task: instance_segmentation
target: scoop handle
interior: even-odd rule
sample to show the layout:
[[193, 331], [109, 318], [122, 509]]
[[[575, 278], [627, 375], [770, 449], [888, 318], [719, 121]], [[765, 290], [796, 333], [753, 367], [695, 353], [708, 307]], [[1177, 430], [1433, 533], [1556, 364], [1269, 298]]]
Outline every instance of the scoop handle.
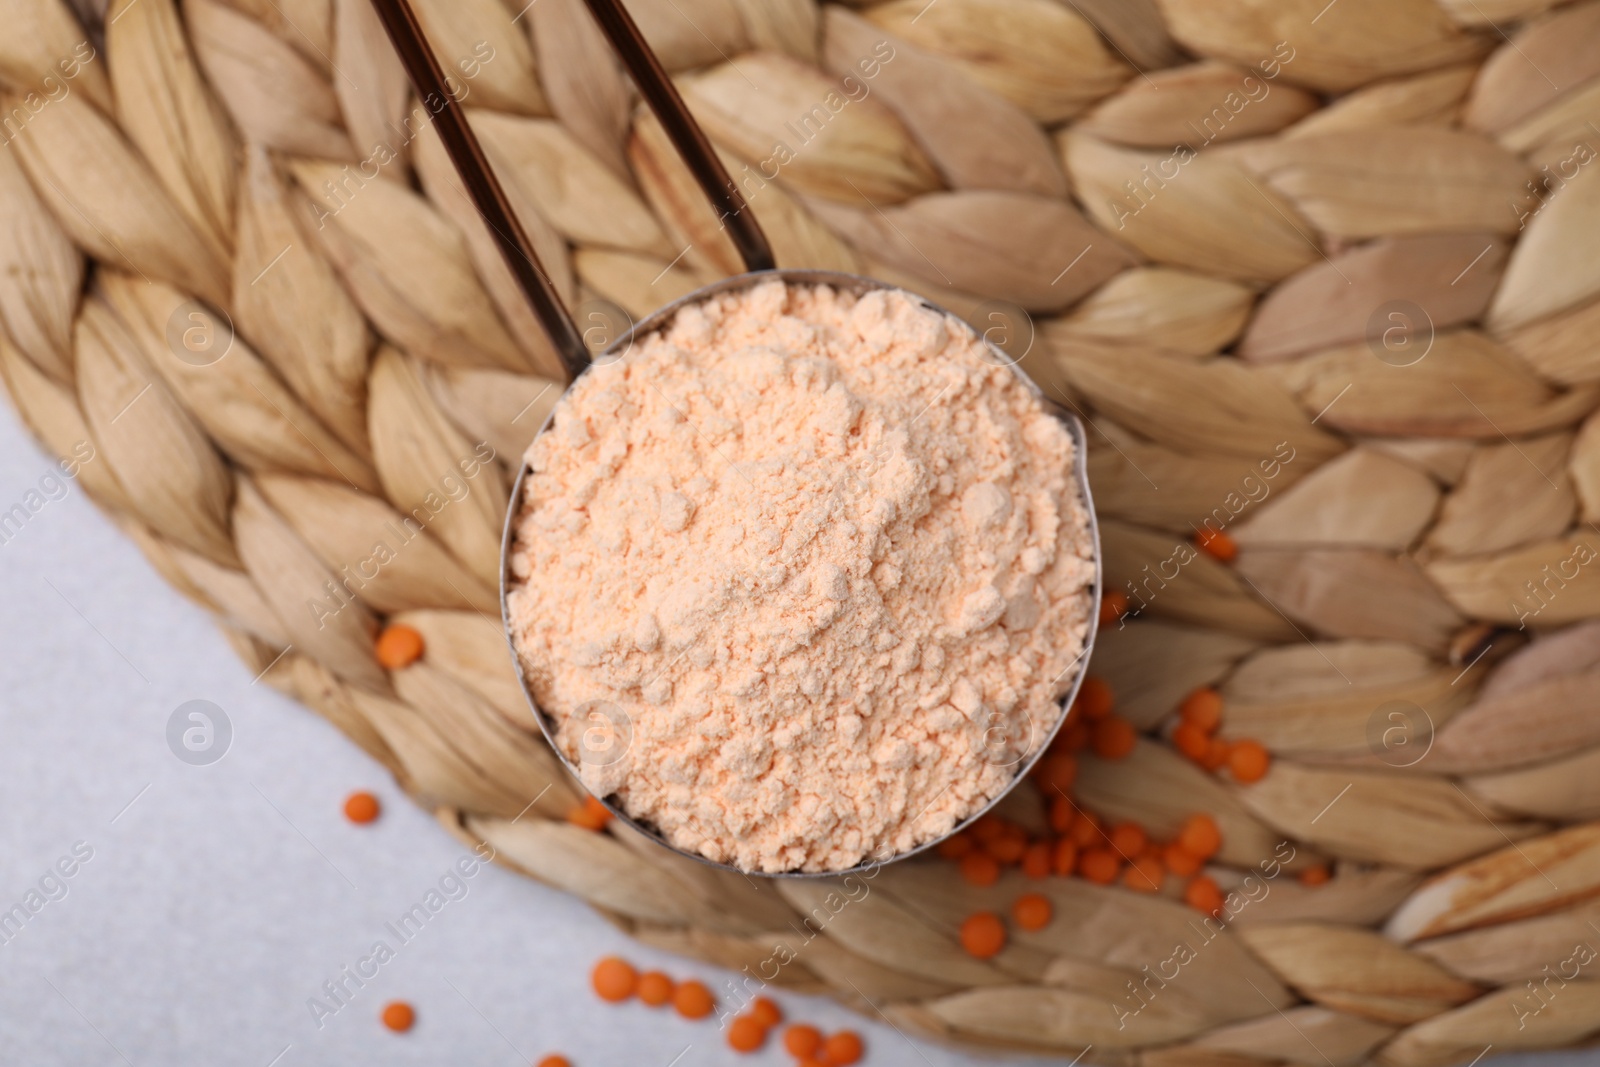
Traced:
[[739, 190], [722, 164], [708, 138], [688, 110], [673, 83], [620, 0], [585, 0], [586, 4], [656, 118], [702, 190], [734, 244], [749, 273], [776, 268], [773, 250]]
[[465, 109], [451, 92], [438, 61], [408, 0], [371, 0], [421, 102], [431, 116], [448, 155], [509, 268], [553, 346], [569, 383], [589, 365], [590, 357], [579, 331], [535, 252], [466, 117]]
[[[429, 111], [450, 159], [533, 312], [550, 339], [569, 384], [588, 366], [591, 358], [582, 337], [533, 248], [468, 121], [464, 108], [448, 87], [444, 73], [409, 0], [371, 0], [374, 7], [423, 106]], [[588, 8], [712, 206], [750, 273], [775, 268], [771, 247], [743, 197], [620, 0], [585, 0]]]

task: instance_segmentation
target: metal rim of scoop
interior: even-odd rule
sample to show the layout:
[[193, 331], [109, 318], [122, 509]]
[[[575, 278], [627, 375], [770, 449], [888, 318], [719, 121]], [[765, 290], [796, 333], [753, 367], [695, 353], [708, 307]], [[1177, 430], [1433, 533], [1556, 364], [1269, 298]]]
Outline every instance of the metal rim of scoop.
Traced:
[[[828, 285], [858, 293], [874, 290], [896, 290], [949, 318], [957, 318], [923, 297], [874, 279], [838, 272], [776, 269], [771, 247], [743, 197], [620, 0], [584, 0], [588, 8], [710, 204], [748, 271], [697, 290], [647, 316], [602, 352], [602, 358], [661, 328], [685, 305], [769, 279]], [[549, 275], [541, 267], [531, 243], [447, 79], [409, 0], [370, 0], [421, 102], [430, 112], [442, 144], [514, 279], [549, 339], [569, 385], [594, 365], [583, 340]], [[713, 867], [773, 877], [836, 877], [920, 854], [963, 829], [1003, 800], [1040, 758], [1062, 723], [1081, 683], [1096, 638], [1103, 581], [1101, 544], [1087, 477], [1085, 436], [1081, 422], [1048, 399], [1014, 360], [1004, 362], [1067, 427], [1075, 443], [1074, 480], [1082, 500], [1092, 540], [1094, 574], [1088, 623], [1074, 678], [1062, 697], [1055, 725], [1025, 751], [1010, 785], [940, 838], [901, 853], [834, 871], [750, 872], [674, 846], [653, 827], [636, 820], [604, 797], [599, 801], [621, 821], [673, 851]], [[557, 743], [547, 715], [537, 706], [516, 651], [506, 607], [510, 551], [528, 469], [524, 461], [515, 480], [502, 535], [500, 570], [502, 626], [517, 679], [536, 721], [562, 763], [577, 776], [578, 770]], [[975, 330], [971, 333], [1002, 358], [1004, 354]], [[553, 418], [554, 410], [538, 432], [545, 433]]]
[[[1037, 726], [1030, 718], [1029, 745], [1012, 765], [1017, 769], [1010, 783], [980, 808], [954, 825], [951, 830], [914, 848], [881, 859], [873, 858], [846, 869], [818, 871], [753, 872], [671, 844], [654, 825], [635, 819], [609, 796], [596, 798], [615, 818], [670, 850], [713, 867], [766, 877], [809, 878], [836, 877], [862, 872], [924, 852], [960, 832], [999, 804], [1025, 777], [1043, 755], [1067, 718], [1067, 712], [1081, 685], [1097, 634], [1103, 581], [1100, 537], [1087, 475], [1085, 433], [1080, 418], [1052, 403], [1023, 368], [964, 321], [969, 332], [1000, 358], [1053, 415], [1064, 423], [1074, 443], [1073, 481], [1084, 508], [1092, 544], [1093, 584], [1082, 651], [1069, 669], [1077, 672], [1059, 700], [1060, 711], [1051, 727], [1036, 738]], [[590, 369], [613, 364], [606, 357], [630, 351], [635, 342], [668, 326], [679, 310], [723, 293], [744, 289], [774, 279], [793, 284], [824, 285], [860, 295], [873, 290], [900, 292], [947, 318], [962, 320], [915, 293], [864, 276], [821, 270], [781, 269], [735, 275], [703, 287], [653, 312], [602, 350]], [[529, 708], [552, 749], [571, 773], [581, 781], [581, 760], [575, 764], [558, 741], [556, 725], [535, 699], [517, 651], [507, 599], [515, 581], [509, 569], [518, 517], [522, 510], [529, 467], [525, 458], [520, 462], [503, 528], [500, 565], [500, 595], [502, 626], [513, 668]], [[547, 415], [534, 440], [550, 430], [560, 401]]]

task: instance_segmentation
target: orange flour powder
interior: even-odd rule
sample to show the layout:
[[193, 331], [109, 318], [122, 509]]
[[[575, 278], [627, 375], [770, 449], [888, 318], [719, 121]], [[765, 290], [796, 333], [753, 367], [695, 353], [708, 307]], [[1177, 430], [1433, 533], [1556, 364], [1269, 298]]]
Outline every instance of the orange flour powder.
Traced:
[[836, 870], [903, 852], [940, 836], [1003, 791], [1061, 714], [1056, 701], [1073, 679], [1088, 621], [1093, 565], [1088, 521], [1072, 477], [1074, 442], [1031, 390], [963, 324], [895, 291], [854, 295], [773, 281], [681, 309], [667, 328], [642, 340], [622, 359], [583, 374], [527, 454], [532, 469], [515, 527], [509, 609], [515, 644], [530, 687], [588, 788], [657, 827], [674, 846], [751, 871]]

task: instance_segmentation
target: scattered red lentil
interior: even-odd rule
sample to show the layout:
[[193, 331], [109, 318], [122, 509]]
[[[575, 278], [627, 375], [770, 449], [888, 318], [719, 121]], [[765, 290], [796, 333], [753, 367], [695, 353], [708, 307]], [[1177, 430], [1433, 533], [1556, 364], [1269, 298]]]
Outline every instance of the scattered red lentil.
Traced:
[[364, 791], [359, 791], [349, 795], [344, 804], [344, 813], [347, 819], [353, 823], [360, 824], [370, 823], [377, 819], [381, 809], [380, 802], [374, 794]]
[[961, 859], [959, 868], [961, 876], [968, 884], [979, 887], [992, 886], [1000, 877], [1000, 864], [989, 853], [976, 851]]
[[974, 847], [973, 839], [964, 831], [940, 842], [936, 847], [936, 851], [941, 857], [952, 860], [958, 860], [971, 853]]
[[1064, 838], [1057, 841], [1053, 847], [1052, 862], [1052, 868], [1055, 874], [1065, 877], [1073, 874], [1077, 860], [1077, 847], [1072, 840]]
[[1238, 551], [1237, 545], [1231, 537], [1224, 532], [1203, 527], [1194, 535], [1194, 543], [1201, 550], [1221, 562], [1230, 562], [1236, 558]]
[[1125, 615], [1129, 607], [1129, 601], [1127, 595], [1119, 590], [1110, 590], [1103, 593], [1099, 613], [1099, 624], [1104, 626], [1117, 621]]
[[753, 1001], [750, 1010], [750, 1015], [754, 1018], [764, 1027], [769, 1029], [776, 1026], [782, 1022], [784, 1017], [781, 1007], [770, 998], [761, 995]]
[[1236, 781], [1245, 784], [1257, 782], [1267, 774], [1271, 764], [1271, 756], [1267, 749], [1255, 740], [1242, 740], [1235, 743], [1230, 751], [1228, 763], [1229, 769]]
[[1162, 861], [1148, 854], [1142, 854], [1123, 872], [1123, 883], [1127, 888], [1141, 892], [1156, 892], [1160, 890], [1165, 876], [1165, 872]]
[[585, 797], [581, 803], [568, 811], [566, 818], [568, 822], [588, 830], [597, 831], [604, 829], [613, 814], [597, 799], [591, 795]]
[[1080, 856], [1078, 862], [1078, 872], [1087, 880], [1096, 884], [1109, 885], [1117, 878], [1122, 866], [1121, 858], [1110, 847], [1096, 847], [1085, 850]]
[[714, 1001], [708, 988], [697, 980], [690, 979], [678, 984], [674, 992], [673, 1003], [678, 1013], [686, 1018], [695, 1019], [704, 1018], [714, 1010]]
[[591, 983], [596, 993], [604, 1000], [615, 1003], [625, 1001], [634, 995], [638, 984], [638, 976], [632, 965], [619, 957], [607, 956], [596, 962], [591, 974]]
[[747, 1053], [757, 1051], [765, 1042], [768, 1030], [753, 1015], [744, 1014], [733, 1019], [727, 1030], [727, 1042], [735, 1051]]
[[1186, 821], [1177, 839], [1177, 843], [1185, 850], [1194, 855], [1203, 859], [1207, 859], [1216, 854], [1221, 845], [1221, 834], [1216, 822], [1211, 816], [1203, 813], [1197, 813], [1190, 816]]
[[1048, 841], [1037, 841], [1028, 845], [1022, 857], [1020, 866], [1024, 876], [1033, 879], [1042, 879], [1049, 876], [1052, 862], [1051, 845]]
[[571, 1067], [570, 1061], [565, 1056], [558, 1054], [552, 1054], [544, 1057], [538, 1061], [537, 1067]]
[[1067, 832], [1076, 816], [1076, 812], [1070, 799], [1065, 793], [1056, 793], [1050, 800], [1048, 822], [1052, 830], [1059, 835]]
[[1121, 760], [1133, 752], [1137, 739], [1137, 733], [1132, 724], [1121, 718], [1111, 717], [1094, 724], [1092, 736], [1093, 751], [1104, 760]]
[[1163, 851], [1163, 861], [1166, 868], [1172, 873], [1181, 877], [1188, 877], [1198, 873], [1206, 859], [1191, 852], [1179, 842], [1173, 842], [1166, 845]]
[[1316, 864], [1301, 871], [1298, 876], [1298, 880], [1305, 886], [1319, 886], [1328, 882], [1332, 876], [1327, 864]]
[[381, 1020], [384, 1026], [395, 1032], [406, 1032], [414, 1025], [416, 1013], [412, 1006], [404, 1002], [396, 1001], [388, 1004], [382, 1009]]
[[1083, 681], [1074, 704], [1089, 721], [1099, 721], [1108, 717], [1114, 709], [1114, 697], [1109, 684], [1102, 678], [1095, 676], [1087, 676]]
[[1199, 763], [1203, 762], [1210, 750], [1211, 739], [1201, 727], [1192, 722], [1184, 721], [1175, 728], [1171, 739], [1174, 747], [1183, 755], [1192, 761]]
[[980, 912], [970, 916], [961, 924], [959, 935], [962, 946], [970, 955], [982, 959], [993, 957], [1005, 947], [1006, 931], [999, 917], [989, 912]]
[[1087, 721], [1073, 718], [1069, 720], [1064, 724], [1058, 737], [1053, 746], [1068, 753], [1076, 753], [1087, 747], [1090, 739], [1090, 725]]
[[380, 632], [373, 650], [380, 665], [389, 670], [396, 670], [404, 668], [422, 657], [424, 650], [424, 642], [421, 633], [412, 627], [402, 624], [390, 624]]
[[1076, 818], [1068, 831], [1068, 838], [1080, 849], [1105, 844], [1107, 839], [1098, 818], [1089, 812], [1079, 810]]
[[659, 971], [650, 971], [639, 975], [637, 986], [637, 994], [643, 1003], [651, 1007], [661, 1007], [671, 1002], [676, 985], [669, 976]]
[[1078, 768], [1077, 758], [1070, 752], [1062, 751], [1051, 751], [1042, 758], [1034, 771], [1039, 783], [1048, 795], [1053, 792], [1065, 793], [1070, 791], [1076, 779]]
[[1143, 852], [1148, 842], [1148, 836], [1143, 827], [1134, 822], [1124, 821], [1114, 826], [1109, 836], [1112, 847], [1121, 855], [1130, 859]]
[[979, 817], [973, 824], [968, 831], [980, 845], [1007, 833], [1008, 822], [991, 812]]
[[1008, 833], [985, 842], [983, 846], [984, 851], [1000, 863], [1006, 865], [1014, 865], [1020, 861], [1027, 848], [1027, 838], [1019, 831]]
[[786, 1029], [783, 1036], [783, 1044], [786, 1051], [797, 1058], [807, 1058], [818, 1052], [822, 1045], [822, 1035], [815, 1027], [805, 1024], [793, 1024]]
[[1038, 893], [1030, 893], [1020, 896], [1012, 905], [1012, 916], [1018, 926], [1025, 930], [1032, 931], [1040, 930], [1049, 924], [1053, 916], [1053, 906], [1050, 898]]
[[1215, 771], [1228, 763], [1232, 747], [1229, 743], [1220, 738], [1213, 737], [1210, 741], [1208, 751], [1200, 763], [1204, 768], [1211, 771]]
[[846, 1030], [828, 1036], [823, 1044], [823, 1052], [826, 1062], [836, 1067], [848, 1067], [860, 1060], [863, 1052], [862, 1040], [855, 1032]]
[[1195, 690], [1186, 696], [1180, 705], [1179, 712], [1183, 720], [1196, 726], [1206, 733], [1214, 732], [1220, 724], [1223, 705], [1221, 695], [1215, 688], [1203, 687]]
[[1222, 908], [1224, 899], [1220, 889], [1214, 880], [1207, 876], [1202, 875], [1194, 878], [1185, 886], [1184, 897], [1186, 903], [1207, 915], [1214, 916]]

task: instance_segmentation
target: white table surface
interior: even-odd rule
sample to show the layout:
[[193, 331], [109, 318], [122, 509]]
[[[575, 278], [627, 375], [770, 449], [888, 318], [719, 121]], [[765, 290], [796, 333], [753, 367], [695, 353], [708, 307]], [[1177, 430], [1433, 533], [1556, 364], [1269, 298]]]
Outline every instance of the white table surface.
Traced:
[[[578, 1067], [789, 1064], [775, 1040], [757, 1056], [736, 1056], [711, 1022], [691, 1023], [638, 1005], [604, 1006], [586, 987], [591, 961], [610, 952], [721, 988], [727, 973], [634, 944], [573, 898], [497, 868], [485, 868], [320, 1028], [306, 1002], [386, 934], [385, 924], [416, 904], [465, 851], [424, 813], [408, 804], [381, 768], [317, 716], [251, 678], [204, 613], [171, 590], [74, 484], [0, 547], [0, 791], [0, 913], [19, 902], [78, 841], [94, 852], [0, 953], [0, 1065], [180, 1065], [452, 1064], [515, 1067], [560, 1050]], [[861, 1018], [821, 998], [776, 994], [790, 1017], [861, 1031], [868, 1045], [866, 1064], [943, 1067], [980, 1061]], [[234, 733], [225, 757], [208, 766], [185, 765], [167, 747], [167, 721], [178, 705], [199, 698], [223, 708]], [[54, 468], [5, 407], [0, 415], [0, 513], [23, 499]], [[370, 827], [353, 827], [340, 814], [343, 796], [359, 787], [381, 796], [385, 815]], [[376, 1015], [389, 999], [406, 999], [418, 1009], [418, 1025], [405, 1036], [384, 1031]], [[1592, 1052], [1497, 1061], [1539, 1067], [1600, 1062]]]

